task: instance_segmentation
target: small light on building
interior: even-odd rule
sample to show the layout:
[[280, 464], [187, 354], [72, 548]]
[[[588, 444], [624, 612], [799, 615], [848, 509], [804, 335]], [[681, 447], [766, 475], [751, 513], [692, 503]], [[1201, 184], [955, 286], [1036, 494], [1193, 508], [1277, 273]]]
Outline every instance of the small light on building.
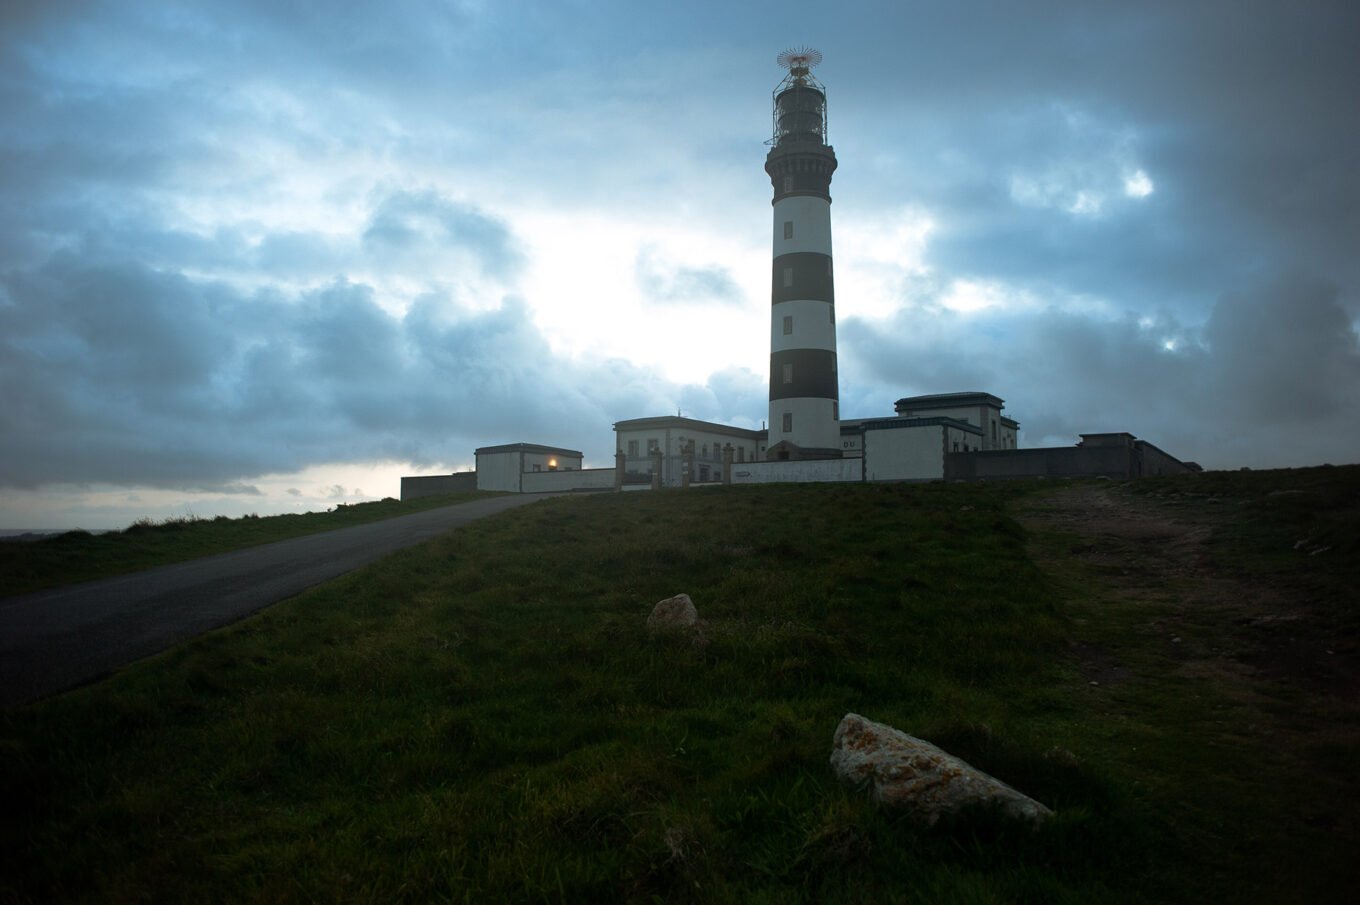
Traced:
[[548, 464], [550, 469], [555, 469], [558, 465], [556, 458], [549, 458]]

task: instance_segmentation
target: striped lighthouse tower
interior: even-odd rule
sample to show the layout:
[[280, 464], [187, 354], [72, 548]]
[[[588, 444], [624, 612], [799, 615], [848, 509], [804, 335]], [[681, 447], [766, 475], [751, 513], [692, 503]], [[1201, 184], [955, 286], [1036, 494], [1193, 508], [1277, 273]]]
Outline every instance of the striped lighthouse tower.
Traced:
[[829, 186], [838, 161], [827, 139], [825, 89], [809, 72], [822, 59], [819, 51], [801, 48], [779, 54], [778, 63], [790, 71], [773, 92], [774, 134], [764, 167], [773, 184], [773, 253], [771, 342], [767, 460], [841, 457]]

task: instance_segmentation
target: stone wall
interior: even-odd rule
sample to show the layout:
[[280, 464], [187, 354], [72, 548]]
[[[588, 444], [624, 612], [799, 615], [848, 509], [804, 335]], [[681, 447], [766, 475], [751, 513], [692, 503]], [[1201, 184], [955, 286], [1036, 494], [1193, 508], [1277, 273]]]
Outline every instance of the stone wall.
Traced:
[[405, 501], [425, 497], [473, 491], [477, 489], [477, 475], [475, 471], [442, 475], [401, 477], [400, 500]]
[[1116, 479], [1131, 479], [1147, 475], [1184, 473], [1193, 469], [1144, 440], [1124, 445], [1105, 445], [982, 451], [963, 453], [948, 453], [945, 457], [945, 478], [949, 480], [968, 480], [1045, 477], [1050, 478], [1106, 477]]
[[858, 458], [840, 459], [801, 460], [733, 463], [732, 484], [792, 482], [841, 482], [862, 480], [863, 460]]
[[615, 469], [611, 468], [586, 469], [533, 472], [525, 472], [522, 476], [522, 491], [526, 493], [574, 491], [579, 490], [614, 490]]

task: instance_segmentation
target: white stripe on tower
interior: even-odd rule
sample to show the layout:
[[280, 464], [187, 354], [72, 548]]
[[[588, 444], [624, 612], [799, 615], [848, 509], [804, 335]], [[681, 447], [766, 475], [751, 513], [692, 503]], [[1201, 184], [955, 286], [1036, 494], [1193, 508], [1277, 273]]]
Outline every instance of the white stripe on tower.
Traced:
[[774, 92], [775, 136], [765, 166], [773, 185], [773, 261], [768, 455], [772, 458], [840, 456], [840, 446], [829, 184], [837, 163], [833, 149], [825, 143], [825, 90], [808, 72], [820, 57], [814, 50], [784, 53], [779, 60], [791, 70]]

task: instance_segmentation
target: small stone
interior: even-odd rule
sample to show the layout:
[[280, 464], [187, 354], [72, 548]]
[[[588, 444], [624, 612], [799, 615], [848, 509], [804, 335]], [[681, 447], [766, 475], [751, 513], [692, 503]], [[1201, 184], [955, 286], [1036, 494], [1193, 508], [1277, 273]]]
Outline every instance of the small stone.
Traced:
[[997, 803], [1009, 816], [1038, 822], [1053, 815], [1049, 808], [933, 745], [884, 724], [875, 723], [851, 712], [843, 718], [836, 730], [830, 762], [834, 773], [842, 780], [869, 787], [873, 798], [883, 805], [908, 809], [932, 826], [944, 815], [975, 804]]
[[1080, 759], [1072, 752], [1065, 748], [1055, 745], [1045, 752], [1043, 756], [1045, 760], [1067, 766], [1080, 766]]
[[646, 622], [649, 630], [691, 628], [698, 623], [698, 613], [689, 595], [684, 593], [659, 601], [654, 607]]
[[1098, 686], [1100, 683], [1096, 680], [1091, 680], [1088, 685], [1094, 686]]
[[1176, 644], [1182, 643], [1182, 639], [1178, 636], [1171, 638], [1171, 643]]

